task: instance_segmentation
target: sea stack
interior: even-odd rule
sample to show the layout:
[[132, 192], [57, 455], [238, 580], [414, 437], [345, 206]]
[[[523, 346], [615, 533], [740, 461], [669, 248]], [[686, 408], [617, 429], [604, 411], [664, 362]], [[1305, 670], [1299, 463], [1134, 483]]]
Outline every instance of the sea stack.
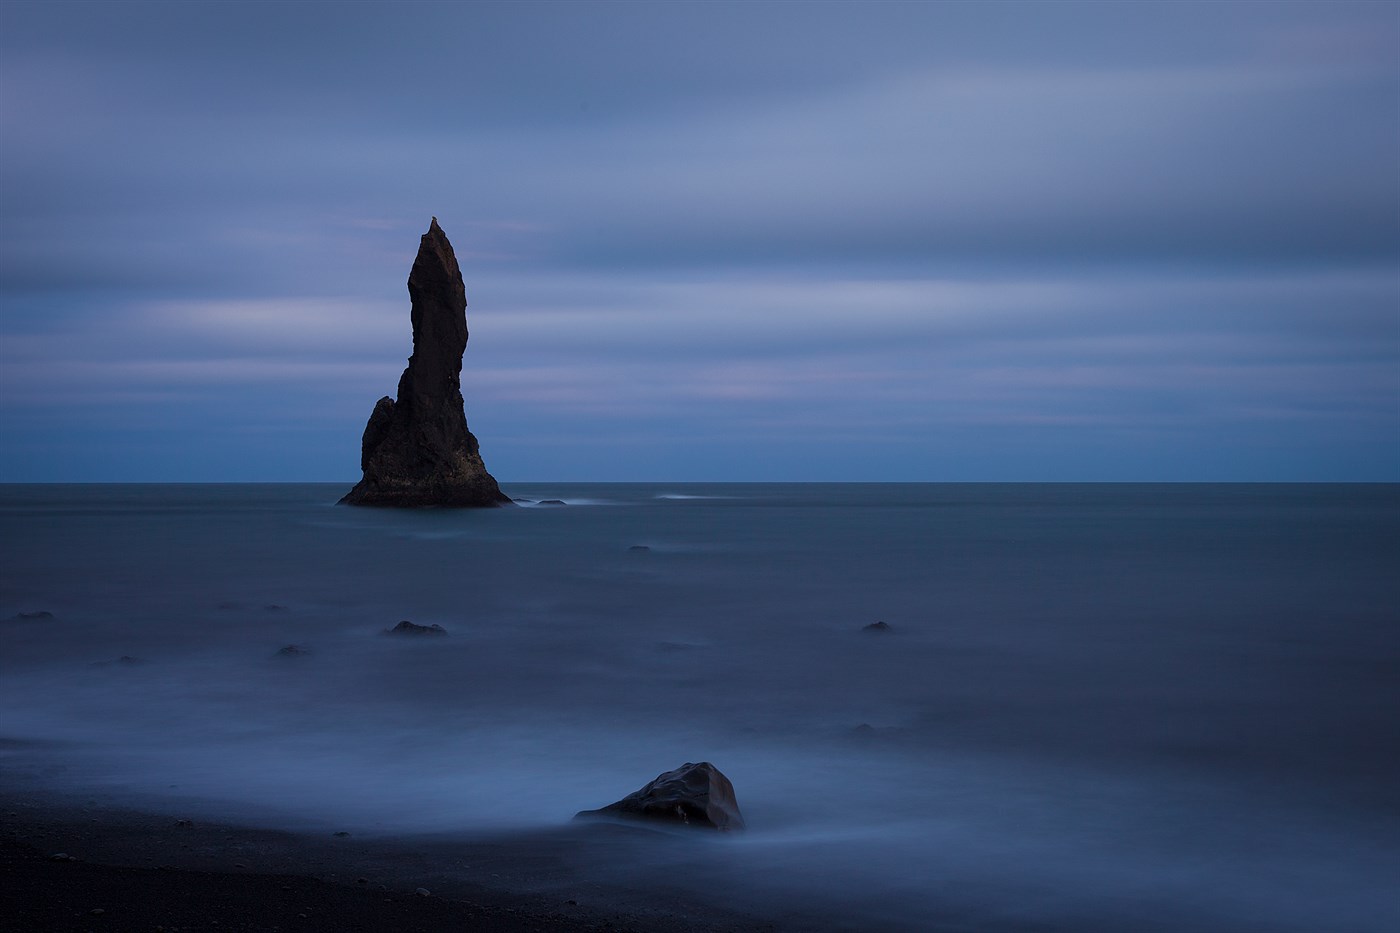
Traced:
[[399, 382], [396, 399], [381, 397], [371, 413], [362, 438], [362, 480], [341, 500], [342, 504], [393, 507], [483, 507], [510, 504], [482, 463], [477, 439], [468, 431], [460, 385], [462, 359], [467, 341], [465, 286], [451, 245], [434, 216], [428, 232], [424, 234], [408, 280], [413, 336], [413, 352]]

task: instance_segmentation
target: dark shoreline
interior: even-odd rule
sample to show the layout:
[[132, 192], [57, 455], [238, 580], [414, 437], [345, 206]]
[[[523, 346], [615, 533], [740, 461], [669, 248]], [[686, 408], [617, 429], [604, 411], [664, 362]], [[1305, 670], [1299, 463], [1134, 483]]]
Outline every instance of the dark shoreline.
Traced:
[[569, 875], [569, 860], [587, 856], [587, 835], [609, 827], [573, 828], [504, 840], [428, 837], [357, 839], [352, 836], [315, 836], [191, 820], [186, 823], [164, 815], [7, 793], [0, 796], [4, 830], [0, 835], [0, 928], [19, 931], [155, 931], [450, 931], [656, 931], [660, 933], [740, 933], [783, 929], [778, 925], [695, 903], [662, 887], [652, 891], [624, 890]]

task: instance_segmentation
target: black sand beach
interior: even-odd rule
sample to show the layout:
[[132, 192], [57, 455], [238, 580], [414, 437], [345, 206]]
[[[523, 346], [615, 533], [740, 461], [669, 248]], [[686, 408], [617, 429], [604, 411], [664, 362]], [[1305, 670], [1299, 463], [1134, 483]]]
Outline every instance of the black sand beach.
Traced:
[[[657, 931], [663, 933], [776, 930], [780, 927], [673, 900], [661, 886], [655, 892], [609, 892], [582, 881], [575, 891], [559, 881], [568, 859], [579, 852], [580, 833], [608, 833], [616, 828], [594, 826], [574, 832], [562, 830], [560, 847], [542, 837], [513, 844], [457, 841], [441, 838], [362, 841], [348, 836], [323, 839], [236, 826], [178, 821], [141, 812], [5, 796], [0, 806], [5, 828], [0, 837], [0, 928], [13, 931], [411, 931]], [[548, 892], [528, 890], [549, 876]]]

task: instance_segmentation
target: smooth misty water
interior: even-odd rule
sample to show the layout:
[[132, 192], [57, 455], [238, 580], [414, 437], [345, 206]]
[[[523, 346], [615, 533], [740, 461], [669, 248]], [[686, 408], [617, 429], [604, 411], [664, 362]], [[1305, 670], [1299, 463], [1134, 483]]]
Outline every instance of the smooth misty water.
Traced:
[[[533, 832], [615, 799], [682, 761], [712, 760], [733, 779], [751, 832], [666, 858], [718, 901], [779, 916], [799, 906], [851, 927], [1373, 931], [1398, 929], [1400, 727], [1400, 486], [668, 485], [508, 486], [515, 497], [567, 499], [569, 506], [476, 511], [378, 511], [333, 506], [342, 485], [1, 487], [0, 753], [10, 784], [38, 777], [48, 787], [271, 825], [375, 832]], [[445, 626], [451, 637], [405, 641], [378, 634], [402, 619]], [[605, 872], [646, 874], [630, 847]], [[311, 649], [305, 657], [273, 657], [293, 642]], [[876, 619], [894, 627], [886, 636], [860, 631]], [[44, 609], [53, 620], [9, 618]]]

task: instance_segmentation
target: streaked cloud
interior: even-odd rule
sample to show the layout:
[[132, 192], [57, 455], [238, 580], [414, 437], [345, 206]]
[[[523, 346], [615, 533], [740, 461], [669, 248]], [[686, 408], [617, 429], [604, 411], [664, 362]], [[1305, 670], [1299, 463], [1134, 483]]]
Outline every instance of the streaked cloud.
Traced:
[[[609, 459], [660, 478], [1031, 478], [1038, 463], [1050, 478], [1104, 478], [1396, 478], [1400, 468], [1400, 23], [1380, 4], [917, 5], [784, 4], [544, 5], [350, 5], [328, 19], [313, 5], [9, 5], [0, 14], [0, 427], [24, 452], [0, 479], [102, 478], [101, 459], [78, 461], [61, 438], [107, 425], [176, 423], [185, 442], [222, 450], [221, 430], [245, 436], [240, 468], [259, 478], [351, 477], [368, 407], [393, 388], [410, 346], [404, 280], [428, 215], [443, 221], [466, 272], [472, 336], [463, 377], [469, 416], [498, 474], [523, 478], [610, 478]], [[190, 478], [223, 478], [227, 458], [189, 454]], [[113, 478], [139, 478], [140, 451], [126, 454]], [[281, 434], [258, 448], [258, 417]], [[534, 458], [571, 443], [572, 461]], [[149, 448], [170, 464], [172, 436]]]

